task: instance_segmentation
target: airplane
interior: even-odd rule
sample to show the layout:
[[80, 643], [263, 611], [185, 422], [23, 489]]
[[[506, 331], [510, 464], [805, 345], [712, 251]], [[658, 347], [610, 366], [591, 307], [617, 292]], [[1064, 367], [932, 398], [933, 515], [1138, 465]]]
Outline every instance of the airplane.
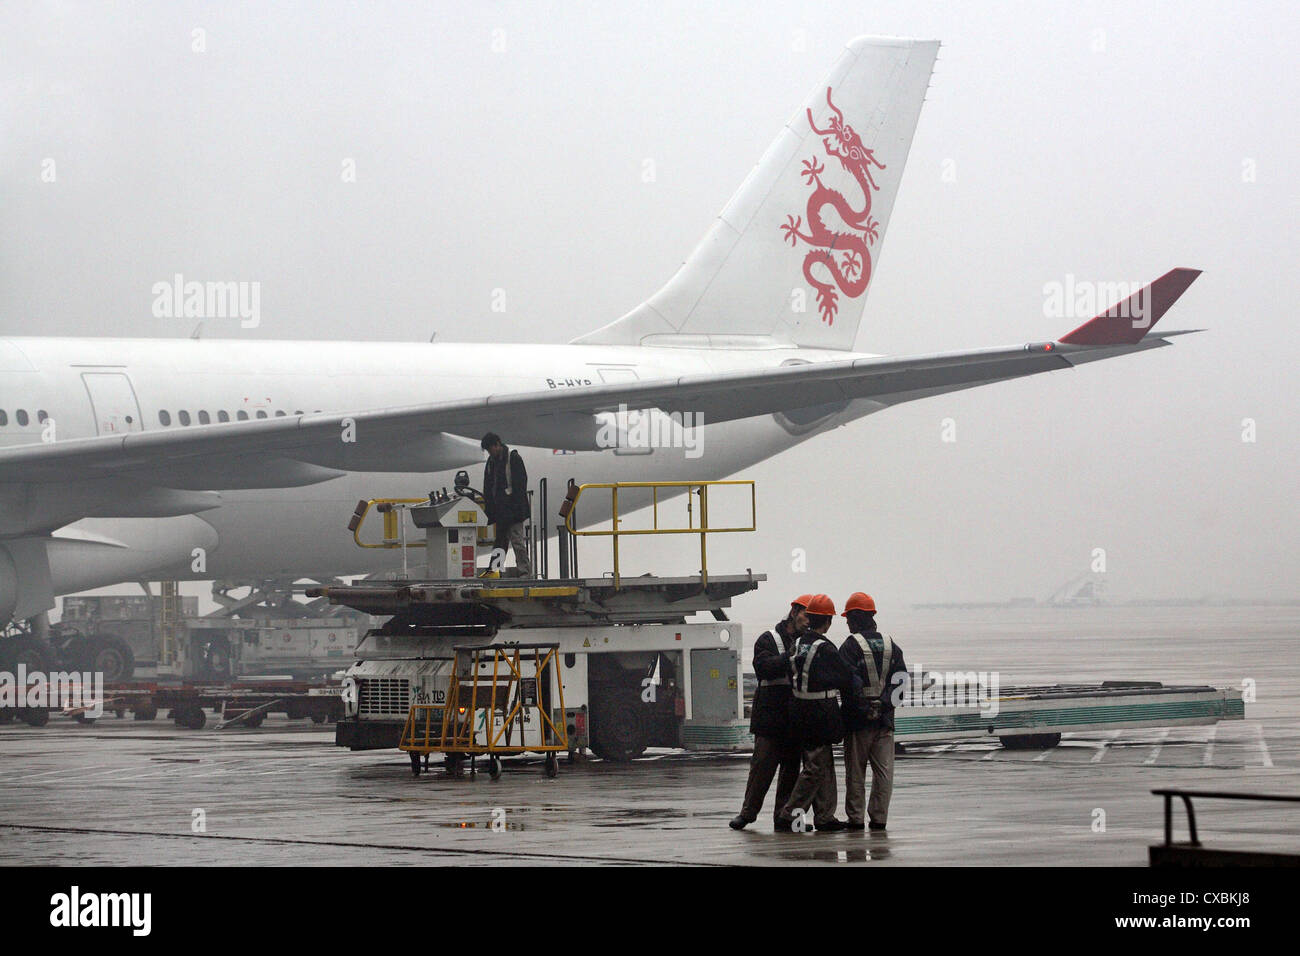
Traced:
[[[491, 429], [522, 450], [532, 479], [602, 481], [724, 478], [837, 427], [904, 402], [1161, 347], [1176, 333], [1151, 330], [1200, 272], [1179, 267], [1057, 340], [889, 358], [853, 348], [939, 45], [937, 41], [861, 37], [854, 39], [780, 132], [680, 269], [653, 295], [621, 317], [566, 344], [485, 344], [10, 337], [0, 340], [0, 620], [41, 621], [60, 595], [131, 581], [333, 577], [391, 570], [393, 553], [358, 550], [342, 528], [358, 498], [408, 496], [451, 485], [453, 472], [484, 461], [478, 438]], [[703, 457], [693, 458], [686, 447], [636, 447], [612, 422], [620, 406], [659, 416], [702, 416]]]

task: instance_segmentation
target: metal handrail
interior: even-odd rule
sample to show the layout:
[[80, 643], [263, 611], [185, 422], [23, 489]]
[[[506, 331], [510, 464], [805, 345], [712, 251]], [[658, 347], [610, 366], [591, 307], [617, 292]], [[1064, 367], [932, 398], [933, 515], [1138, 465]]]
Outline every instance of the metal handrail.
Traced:
[[[713, 533], [751, 532], [756, 530], [756, 497], [754, 480], [726, 480], [617, 482], [586, 483], [578, 486], [577, 493], [571, 498], [572, 506], [564, 518], [564, 528], [574, 536], [608, 536], [612, 538], [614, 586], [617, 590], [621, 586], [619, 540], [623, 535], [698, 534], [700, 538], [701, 584], [707, 588], [707, 535]], [[751, 523], [747, 526], [711, 527], [708, 522], [708, 489], [718, 485], [748, 486], [751, 493]], [[578, 501], [587, 489], [611, 489], [611, 528], [607, 530], [576, 530], [572, 523]], [[619, 489], [652, 489], [652, 527], [647, 529], [620, 529]], [[688, 496], [687, 503], [688, 527], [660, 528], [658, 522], [658, 490], [667, 488], [685, 488]], [[692, 493], [700, 496], [699, 526], [696, 525], [691, 498]]]
[[[404, 507], [425, 505], [429, 504], [429, 498], [380, 498], [364, 500], [359, 503], [349, 523], [356, 545], [361, 548], [382, 549], [424, 547], [425, 543], [422, 539], [411, 542], [405, 541], [405, 527], [399, 516], [400, 512]], [[360, 530], [372, 508], [382, 514], [384, 523], [383, 540], [379, 543], [363, 542], [360, 538]]]
[[1191, 801], [1192, 797], [1211, 799], [1231, 799], [1278, 802], [1300, 802], [1300, 795], [1279, 795], [1172, 789], [1156, 789], [1151, 791], [1153, 795], [1163, 796], [1164, 802], [1164, 818], [1165, 846], [1172, 846], [1172, 801], [1175, 796], [1181, 798], [1187, 811], [1190, 837], [1188, 845], [1200, 847], [1201, 843], [1198, 839], [1194, 812]]

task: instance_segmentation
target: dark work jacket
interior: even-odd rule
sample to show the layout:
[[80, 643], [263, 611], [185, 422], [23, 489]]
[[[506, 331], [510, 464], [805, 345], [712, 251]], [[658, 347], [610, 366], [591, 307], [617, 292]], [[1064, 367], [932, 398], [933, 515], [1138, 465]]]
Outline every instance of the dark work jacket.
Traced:
[[895, 675], [906, 672], [907, 668], [901, 647], [894, 641], [889, 670], [887, 674], [880, 670], [883, 666], [883, 637], [874, 626], [862, 633], [870, 648], [878, 671], [882, 673], [883, 685], [880, 697], [882, 703], [881, 718], [877, 723], [867, 720], [868, 698], [864, 689], [870, 684], [870, 677], [857, 635], [851, 634], [842, 644], [839, 651], [841, 657], [858, 678], [857, 691], [843, 698], [842, 717], [847, 731], [854, 732], [879, 726], [892, 731], [895, 727], [893, 695], [898, 686], [893, 679]]
[[[833, 691], [851, 693], [854, 686], [854, 675], [839, 654], [834, 644], [815, 631], [806, 630], [800, 635], [792, 660], [791, 723], [797, 745], [804, 750], [840, 742], [844, 735], [839, 703], [834, 694], [816, 699], [801, 699], [800, 694], [804, 687], [803, 672], [807, 671], [806, 690], [810, 693]], [[815, 653], [811, 648], [819, 644]]]
[[485, 511], [489, 523], [507, 526], [528, 520], [531, 512], [527, 497], [527, 472], [521, 457], [516, 450], [508, 450], [507, 465], [510, 470], [510, 493], [506, 492], [506, 470], [499, 463], [497, 459], [490, 456], [485, 464], [483, 493], [486, 503]]
[[[791, 626], [788, 620], [783, 620], [771, 631], [764, 632], [755, 643], [753, 657], [754, 670], [759, 682], [752, 702], [750, 732], [756, 736], [787, 740], [790, 736], [790, 716], [789, 711], [791, 695], [789, 651], [793, 649], [796, 639], [789, 632]], [[772, 680], [784, 683], [771, 684]]]

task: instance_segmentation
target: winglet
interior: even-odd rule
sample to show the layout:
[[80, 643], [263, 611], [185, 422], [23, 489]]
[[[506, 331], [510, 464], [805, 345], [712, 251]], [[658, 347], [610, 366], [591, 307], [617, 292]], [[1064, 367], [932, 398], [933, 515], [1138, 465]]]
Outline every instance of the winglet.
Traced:
[[1128, 298], [1059, 339], [1063, 344], [1098, 346], [1135, 344], [1143, 338], [1200, 274], [1200, 269], [1175, 268]]

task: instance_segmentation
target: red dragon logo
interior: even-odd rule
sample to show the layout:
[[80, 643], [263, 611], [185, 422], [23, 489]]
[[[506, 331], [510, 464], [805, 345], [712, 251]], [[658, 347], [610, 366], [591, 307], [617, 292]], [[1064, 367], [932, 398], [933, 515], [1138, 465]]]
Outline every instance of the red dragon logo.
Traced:
[[[871, 217], [872, 191], [880, 189], [872, 178], [871, 167], [886, 169], [863, 144], [859, 135], [844, 121], [842, 112], [831, 101], [832, 88], [826, 90], [827, 104], [832, 112], [826, 129], [817, 128], [810, 108], [807, 113], [811, 129], [822, 137], [827, 156], [836, 158], [861, 187], [864, 198], [861, 209], [855, 209], [842, 193], [825, 185], [820, 178], [826, 167], [815, 156], [803, 162], [803, 175], [808, 185], [815, 187], [807, 203], [808, 233], [800, 232], [803, 218], [787, 215], [787, 223], [780, 227], [793, 247], [801, 240], [813, 247], [804, 258], [803, 271], [807, 282], [816, 289], [818, 306], [824, 321], [831, 326], [839, 306], [837, 289], [852, 299], [861, 296], [870, 281], [872, 264], [869, 247], [879, 238], [879, 224]], [[821, 210], [828, 205], [832, 206], [850, 231], [834, 231], [822, 221]], [[818, 277], [814, 271], [819, 263], [823, 265], [830, 281]]]

